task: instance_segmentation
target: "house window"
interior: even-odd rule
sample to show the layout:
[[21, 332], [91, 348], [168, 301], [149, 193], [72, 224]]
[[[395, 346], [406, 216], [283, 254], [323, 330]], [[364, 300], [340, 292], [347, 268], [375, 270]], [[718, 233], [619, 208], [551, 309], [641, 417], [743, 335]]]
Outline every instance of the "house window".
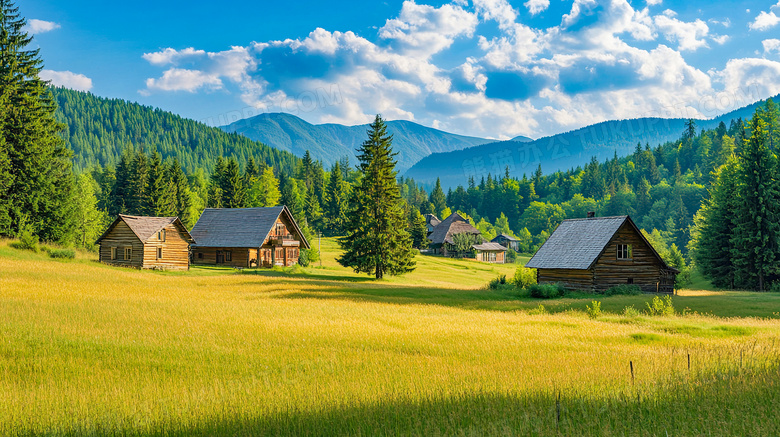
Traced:
[[203, 253], [201, 252], [198, 253], [198, 258], [201, 259], [203, 259]]
[[225, 262], [229, 262], [232, 261], [232, 252], [230, 251], [225, 251], [224, 254], [224, 260]]
[[131, 260], [132, 256], [132, 247], [125, 247], [124, 250], [124, 260], [128, 261]]
[[628, 278], [627, 280], [627, 284], [633, 284], [634, 282], [633, 278]]
[[496, 252], [488, 252], [486, 253], [487, 257], [487, 261], [491, 262], [495, 262], [496, 260]]
[[158, 240], [163, 242], [166, 241], [166, 231], [167, 230], [163, 229], [159, 231], [158, 232], [157, 234]]
[[283, 248], [281, 249], [277, 249], [276, 252], [276, 256], [277, 260], [283, 259], [284, 257], [284, 250]]
[[117, 248], [115, 247], [111, 247], [110, 250], [110, 259], [112, 260], [116, 260], [117, 258]]
[[622, 244], [618, 244], [617, 247], [617, 259], [622, 260], [628, 260], [632, 259], [632, 245]]
[[157, 250], [157, 259], [161, 259], [163, 258], [162, 251], [163, 251], [162, 247], [158, 247]]

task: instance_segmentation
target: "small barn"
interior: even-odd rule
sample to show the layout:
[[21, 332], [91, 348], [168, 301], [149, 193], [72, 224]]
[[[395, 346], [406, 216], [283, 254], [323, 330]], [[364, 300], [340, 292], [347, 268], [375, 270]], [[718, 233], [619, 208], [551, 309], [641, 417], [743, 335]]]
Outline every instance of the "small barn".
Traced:
[[194, 240], [178, 217], [151, 217], [124, 215], [120, 214], [96, 242], [99, 246], [99, 261], [110, 264], [150, 269], [185, 270], [189, 268], [189, 246]]
[[519, 240], [516, 238], [502, 233], [490, 241], [499, 244], [507, 248], [511, 249], [515, 251], [519, 251]]
[[568, 288], [591, 291], [602, 291], [621, 284], [634, 284], [646, 292], [673, 293], [676, 275], [680, 272], [667, 265], [643, 235], [628, 215], [615, 217], [593, 217], [582, 219], [570, 219], [562, 221], [552, 234], [525, 266], [537, 269], [537, 282], [542, 283], [561, 283]]
[[498, 263], [502, 264], [506, 262], [506, 254], [507, 248], [495, 242], [485, 242], [480, 244], [476, 244], [472, 246], [475, 251], [475, 260], [490, 263]]
[[196, 265], [222, 265], [242, 268], [254, 267], [292, 266], [298, 262], [300, 248], [311, 248], [287, 206], [240, 208], [206, 208], [190, 233], [197, 242], [192, 247], [192, 263]]
[[440, 223], [434, 227], [433, 232], [427, 237], [431, 242], [430, 247], [433, 252], [447, 256], [451, 250], [450, 249], [454, 242], [452, 237], [457, 234], [464, 233], [481, 236], [481, 232], [473, 226], [464, 218], [457, 213], [453, 213]]

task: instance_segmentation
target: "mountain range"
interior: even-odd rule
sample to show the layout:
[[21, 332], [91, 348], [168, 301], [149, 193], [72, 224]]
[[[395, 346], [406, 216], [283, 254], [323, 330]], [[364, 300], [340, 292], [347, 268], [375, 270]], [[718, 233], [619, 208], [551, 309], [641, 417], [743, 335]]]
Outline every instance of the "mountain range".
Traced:
[[[540, 164], [545, 174], [560, 170], [565, 170], [585, 165], [594, 155], [600, 162], [613, 157], [616, 152], [619, 157], [632, 153], [638, 143], [648, 144], [652, 147], [681, 138], [687, 118], [637, 118], [639, 119], [605, 121], [575, 130], [530, 141], [519, 142], [515, 140], [494, 142], [447, 153], [435, 153], [421, 159], [404, 174], [427, 187], [432, 187], [438, 177], [445, 189], [467, 184], [471, 176], [478, 182], [489, 175], [503, 175], [508, 167], [510, 175], [518, 177], [534, 172]], [[733, 119], [749, 119], [763, 100], [711, 119], [695, 119], [697, 129], [712, 129], [722, 121], [728, 126]]]
[[[346, 155], [353, 164], [357, 162], [355, 152], [365, 139], [369, 125], [348, 126], [337, 124], [324, 124], [314, 125], [294, 115], [285, 113], [266, 113], [237, 121], [221, 128], [228, 133], [239, 133], [251, 139], [300, 156], [308, 150], [314, 159], [322, 161], [327, 167]], [[493, 142], [494, 140], [453, 134], [408, 121], [387, 121], [387, 132], [393, 135], [393, 147], [397, 154], [397, 168], [401, 174], [421, 159], [434, 153], [449, 152]], [[514, 140], [531, 140], [524, 137], [519, 137]]]

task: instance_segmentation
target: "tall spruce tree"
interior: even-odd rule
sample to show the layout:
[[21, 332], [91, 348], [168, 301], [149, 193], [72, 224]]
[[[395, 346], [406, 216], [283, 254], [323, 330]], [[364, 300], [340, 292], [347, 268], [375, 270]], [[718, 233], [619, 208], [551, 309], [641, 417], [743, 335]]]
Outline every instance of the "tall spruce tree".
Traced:
[[431, 192], [429, 200], [432, 205], [433, 203], [434, 210], [434, 214], [441, 220], [447, 219], [446, 217], [442, 217], [442, 213], [445, 209], [447, 207], [446, 202], [446, 198], [441, 185], [439, 177], [437, 178], [435, 186], [432, 192]]
[[148, 196], [146, 204], [146, 215], [164, 217], [175, 216], [177, 212], [176, 207], [176, 187], [172, 182], [167, 167], [162, 162], [160, 154], [155, 151], [149, 160], [148, 185]]
[[734, 248], [732, 254], [736, 269], [737, 286], [763, 291], [767, 288], [766, 279], [777, 271], [778, 251], [777, 241], [780, 234], [778, 227], [778, 202], [780, 202], [776, 178], [777, 166], [776, 158], [768, 148], [768, 140], [765, 122], [757, 112], [750, 121], [751, 135], [742, 145], [740, 164], [737, 176], [740, 201], [737, 217], [736, 230], [731, 242]]
[[340, 235], [343, 230], [344, 224], [346, 220], [346, 214], [348, 206], [347, 189], [348, 185], [343, 180], [341, 169], [341, 165], [338, 161], [332, 166], [326, 191], [325, 214], [325, 226], [329, 235]]
[[0, 107], [0, 137], [0, 225], [0, 235], [15, 235], [23, 222], [41, 239], [66, 242], [72, 237], [72, 209], [71, 200], [74, 182], [71, 172], [70, 154], [59, 134], [63, 127], [55, 118], [56, 105], [46, 82], [40, 79], [39, 74], [43, 67], [38, 49], [29, 49], [33, 38], [25, 32], [26, 21], [11, 0], [0, 0]]
[[373, 273], [377, 279], [383, 278], [385, 274], [397, 275], [412, 271], [415, 267], [414, 255], [412, 251], [412, 240], [406, 229], [407, 225], [396, 177], [394, 154], [392, 150], [392, 135], [387, 135], [387, 126], [378, 114], [367, 132], [368, 138], [358, 150], [359, 167], [362, 177], [350, 196], [350, 212], [346, 226], [346, 236], [339, 240], [340, 245], [344, 252], [337, 260], [341, 265], [353, 268], [356, 272]]

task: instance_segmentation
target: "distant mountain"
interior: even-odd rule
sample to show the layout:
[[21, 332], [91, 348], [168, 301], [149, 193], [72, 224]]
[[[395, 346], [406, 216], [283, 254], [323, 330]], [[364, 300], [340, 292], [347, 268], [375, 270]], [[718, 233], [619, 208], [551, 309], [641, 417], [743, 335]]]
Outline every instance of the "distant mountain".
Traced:
[[[227, 132], [239, 133], [249, 138], [302, 157], [307, 149], [314, 159], [320, 160], [327, 166], [347, 155], [352, 163], [357, 163], [355, 151], [366, 138], [367, 125], [347, 126], [336, 124], [313, 125], [293, 115], [284, 113], [267, 113], [238, 121], [220, 128]], [[387, 121], [388, 132], [393, 134], [393, 148], [398, 153], [398, 171], [403, 172], [421, 159], [433, 153], [454, 151], [495, 141], [494, 140], [458, 135], [423, 126], [412, 121]]]
[[[422, 159], [404, 174], [427, 186], [432, 186], [438, 176], [444, 188], [467, 185], [469, 177], [473, 176], [477, 183], [489, 174], [502, 176], [508, 166], [511, 175], [519, 177], [534, 172], [540, 163], [545, 174], [585, 165], [594, 155], [602, 162], [616, 153], [621, 157], [632, 153], [638, 143], [649, 144], [653, 147], [666, 142], [678, 140], [681, 136], [687, 119], [639, 118], [641, 119], [606, 121], [568, 132], [525, 142], [514, 139], [509, 141], [494, 142], [453, 152], [433, 154]], [[722, 121], [728, 126], [732, 119], [751, 117], [758, 105], [763, 104], [763, 100], [711, 119], [696, 121], [697, 129], [708, 129], [716, 127]]]
[[509, 141], [520, 142], [530, 142], [534, 140], [530, 138], [525, 136], [520, 135], [522, 136], [517, 136], [509, 140]]
[[299, 158], [288, 152], [279, 150], [237, 134], [230, 134], [216, 128], [158, 109], [123, 100], [98, 97], [90, 93], [55, 87], [50, 89], [57, 104], [56, 118], [67, 126], [62, 135], [73, 154], [73, 165], [78, 172], [97, 166], [116, 165], [124, 147], [129, 146], [158, 151], [164, 158], [176, 157], [187, 172], [192, 172], [200, 168], [210, 172], [218, 156], [234, 156], [242, 166], [251, 156], [258, 162], [264, 162], [286, 173], [294, 172], [300, 162]]

